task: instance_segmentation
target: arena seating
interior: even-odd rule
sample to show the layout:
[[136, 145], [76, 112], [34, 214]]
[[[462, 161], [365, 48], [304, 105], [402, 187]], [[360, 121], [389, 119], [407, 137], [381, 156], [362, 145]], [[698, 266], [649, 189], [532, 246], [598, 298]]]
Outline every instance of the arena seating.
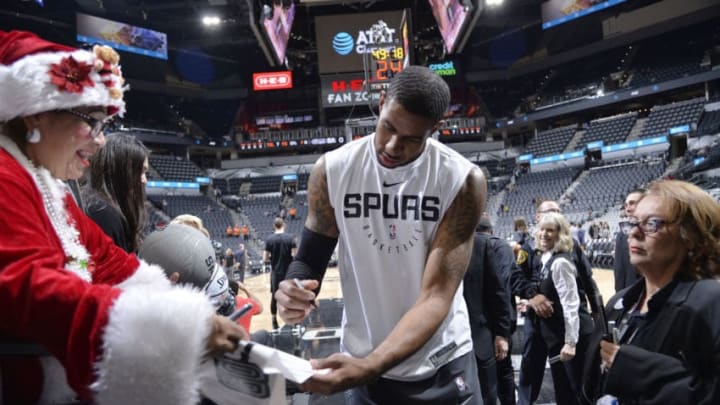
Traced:
[[701, 98], [697, 98], [676, 103], [657, 106], [653, 107], [650, 113], [640, 136], [642, 138], [660, 136], [668, 134], [670, 128], [685, 125], [691, 126], [691, 128], [696, 126], [703, 111], [705, 100]]
[[500, 211], [498, 221], [495, 225], [495, 233], [502, 238], [506, 238], [511, 235], [513, 217], [518, 216], [523, 216], [531, 223], [535, 213], [535, 203], [540, 200], [551, 199], [557, 200], [563, 192], [572, 182], [581, 171], [571, 168], [558, 169], [524, 174], [518, 178], [514, 186], [508, 191], [502, 204], [508, 207], [507, 211]]
[[164, 180], [173, 181], [178, 181], [195, 182], [197, 177], [203, 177], [207, 175], [192, 162], [184, 158], [172, 156], [151, 154], [149, 160], [150, 165], [161, 175]]
[[709, 111], [705, 111], [702, 115], [702, 117], [698, 126], [697, 132], [696, 132], [698, 136], [703, 135], [712, 135], [720, 133], [720, 108], [719, 110]]
[[529, 143], [527, 147], [527, 153], [531, 153], [536, 157], [541, 156], [552, 155], [562, 153], [565, 148], [575, 133], [577, 127], [575, 124], [547, 130], [539, 132], [537, 134]]
[[515, 157], [496, 160], [494, 159], [475, 162], [478, 166], [487, 168], [489, 172], [491, 177], [511, 176], [515, 168]]
[[636, 71], [630, 83], [630, 87], [640, 87], [672, 80], [697, 74], [708, 70], [708, 68], [701, 66], [699, 61], [679, 62], [675, 62], [669, 65], [657, 66], [641, 68]]
[[[563, 206], [563, 211], [568, 220], [575, 222], [583, 222], [593, 216], [598, 216], [607, 211], [610, 207], [617, 206], [618, 202], [623, 200], [628, 192], [652, 180], [660, 177], [664, 173], [665, 165], [663, 159], [651, 160], [647, 157], [627, 164], [609, 163], [605, 166], [597, 167], [590, 169], [587, 176], [582, 178], [570, 197], [568, 204]], [[591, 216], [586, 213], [592, 212]], [[573, 214], [582, 214], [578, 216]]]
[[576, 150], [580, 150], [584, 149], [585, 145], [591, 142], [599, 141], [603, 141], [605, 145], [615, 144], [624, 142], [636, 121], [637, 113], [630, 113], [617, 116], [599, 119], [591, 121], [587, 130], [577, 145]]

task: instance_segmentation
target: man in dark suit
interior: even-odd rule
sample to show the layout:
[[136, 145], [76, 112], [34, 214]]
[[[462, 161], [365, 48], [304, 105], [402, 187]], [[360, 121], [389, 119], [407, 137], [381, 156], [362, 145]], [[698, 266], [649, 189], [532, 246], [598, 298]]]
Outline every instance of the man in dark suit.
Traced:
[[[633, 284], [639, 277], [633, 265], [630, 263], [627, 239], [627, 235], [622, 232], [618, 232], [616, 237], [615, 246], [614, 273], [614, 279], [615, 293]], [[636, 205], [645, 193], [645, 189], [635, 189], [628, 194], [624, 203], [624, 213], [626, 218], [633, 216]]]
[[510, 294], [496, 264], [496, 258], [493, 245], [498, 242], [505, 243], [509, 251], [509, 260], [513, 263], [512, 252], [509, 246], [502, 240], [491, 237], [492, 223], [484, 216], [478, 224], [474, 238], [472, 255], [464, 279], [464, 297], [468, 307], [473, 344], [484, 403], [495, 404], [498, 396], [498, 375], [496, 362], [509, 361], [509, 346], [512, 324]]

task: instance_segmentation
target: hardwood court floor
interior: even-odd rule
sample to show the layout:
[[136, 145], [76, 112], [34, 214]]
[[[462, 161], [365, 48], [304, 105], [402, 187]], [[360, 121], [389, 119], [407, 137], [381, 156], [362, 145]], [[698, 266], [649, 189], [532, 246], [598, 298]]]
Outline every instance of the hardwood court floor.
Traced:
[[[251, 332], [261, 329], [271, 330], [272, 326], [270, 311], [270, 272], [258, 275], [246, 275], [245, 283], [250, 291], [257, 296], [262, 303], [264, 308], [262, 313], [253, 317], [251, 325]], [[338, 272], [336, 267], [332, 267], [327, 270], [320, 295], [318, 299], [341, 298], [342, 294]], [[614, 278], [612, 270], [600, 269], [594, 269], [593, 277], [598, 285], [605, 302], [614, 294]], [[278, 318], [278, 322], [282, 325], [282, 320]]]

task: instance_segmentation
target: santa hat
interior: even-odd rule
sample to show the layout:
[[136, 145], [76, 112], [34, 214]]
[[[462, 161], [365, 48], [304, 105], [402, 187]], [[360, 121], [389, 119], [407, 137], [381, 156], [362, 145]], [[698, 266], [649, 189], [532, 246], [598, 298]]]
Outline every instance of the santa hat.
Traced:
[[105, 46], [95, 46], [92, 51], [73, 48], [44, 40], [32, 33], [22, 31], [0, 32], [0, 112], [0, 122], [6, 122], [14, 118], [25, 116], [47, 111], [69, 109], [80, 107], [106, 107], [108, 116], [123, 115], [125, 111], [123, 93], [126, 89], [119, 65], [119, 55], [112, 49]]

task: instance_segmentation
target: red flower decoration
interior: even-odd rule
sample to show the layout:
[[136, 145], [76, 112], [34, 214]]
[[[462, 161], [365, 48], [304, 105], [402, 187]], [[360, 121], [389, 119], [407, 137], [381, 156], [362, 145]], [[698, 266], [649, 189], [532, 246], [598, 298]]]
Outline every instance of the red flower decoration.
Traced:
[[59, 90], [74, 93], [82, 93], [84, 86], [93, 87], [95, 83], [90, 79], [89, 75], [94, 65], [76, 61], [71, 55], [70, 57], [63, 58], [59, 64], [52, 64], [49, 73], [51, 78], [51, 82], [57, 86]]

